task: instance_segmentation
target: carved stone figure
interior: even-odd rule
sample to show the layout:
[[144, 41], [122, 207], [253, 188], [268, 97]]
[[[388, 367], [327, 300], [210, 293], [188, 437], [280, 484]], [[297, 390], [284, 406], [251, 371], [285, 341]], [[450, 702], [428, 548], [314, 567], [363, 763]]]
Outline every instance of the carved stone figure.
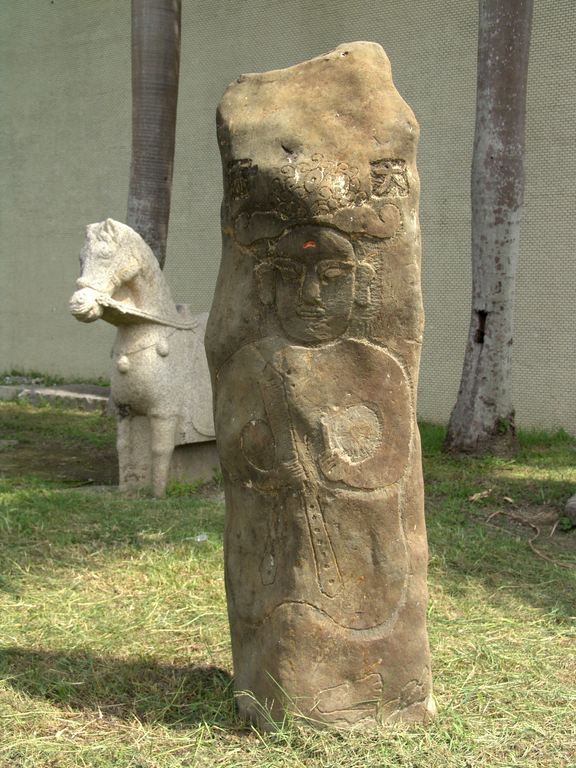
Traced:
[[228, 88], [218, 109], [218, 133], [224, 171], [223, 256], [205, 344], [213, 382], [217, 442], [224, 475], [226, 501], [225, 570], [236, 684], [241, 713], [266, 727], [289, 711], [321, 723], [342, 727], [399, 719], [424, 721], [434, 713], [425, 617], [427, 553], [420, 452], [415, 400], [423, 318], [420, 289], [418, 204], [419, 184], [415, 161], [419, 125], [392, 83], [388, 59], [379, 45], [355, 42], [288, 69], [244, 76]]
[[208, 313], [192, 317], [187, 306], [174, 304], [166, 281], [153, 253], [137, 232], [121, 223], [108, 219], [104, 222], [88, 225], [86, 240], [81, 253], [81, 275], [77, 282], [78, 289], [70, 299], [70, 311], [81, 322], [92, 322], [101, 318], [118, 327], [112, 354], [111, 395], [118, 417], [117, 444], [120, 474], [120, 491], [151, 487], [155, 496], [164, 496], [174, 445], [211, 440], [214, 434], [209, 377], [202, 340]]

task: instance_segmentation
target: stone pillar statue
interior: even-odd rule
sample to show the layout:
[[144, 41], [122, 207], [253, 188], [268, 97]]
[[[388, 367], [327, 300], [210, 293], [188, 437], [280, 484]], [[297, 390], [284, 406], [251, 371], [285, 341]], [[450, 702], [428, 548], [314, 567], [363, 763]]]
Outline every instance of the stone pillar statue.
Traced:
[[420, 288], [419, 183], [415, 162], [419, 125], [393, 84], [388, 60], [380, 45], [363, 42], [340, 46], [332, 52], [287, 69], [243, 76], [228, 88], [218, 109], [218, 133], [224, 171], [223, 256], [206, 338], [215, 404], [215, 423], [226, 493], [225, 571], [236, 685], [241, 713], [265, 727], [289, 711], [321, 723], [344, 727], [400, 719], [423, 722], [434, 713], [425, 615], [427, 554], [420, 453], [415, 401], [423, 319]]

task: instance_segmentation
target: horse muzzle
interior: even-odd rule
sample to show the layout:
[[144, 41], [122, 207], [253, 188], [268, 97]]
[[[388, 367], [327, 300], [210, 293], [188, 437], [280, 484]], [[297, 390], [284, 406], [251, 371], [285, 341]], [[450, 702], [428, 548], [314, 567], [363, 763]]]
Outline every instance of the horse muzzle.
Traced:
[[94, 290], [90, 288], [82, 288], [74, 293], [70, 299], [69, 304], [69, 308], [72, 315], [82, 322], [88, 323], [93, 322], [101, 317], [103, 312], [103, 306], [97, 301], [98, 293]]

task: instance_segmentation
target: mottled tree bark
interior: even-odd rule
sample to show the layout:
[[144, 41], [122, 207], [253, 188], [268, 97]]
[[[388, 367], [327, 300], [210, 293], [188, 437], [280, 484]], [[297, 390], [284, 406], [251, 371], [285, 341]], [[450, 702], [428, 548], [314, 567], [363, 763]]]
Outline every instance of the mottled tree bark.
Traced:
[[505, 453], [515, 450], [514, 410], [511, 391], [514, 286], [519, 246], [521, 212], [523, 207], [526, 91], [533, 0], [480, 0], [475, 141], [471, 177], [472, 225], [472, 313], [460, 387], [456, 404], [451, 414], [446, 442], [447, 449], [455, 452], [478, 453]]
[[127, 223], [140, 234], [151, 248], [162, 267], [165, 260], [173, 168], [180, 56], [181, 0], [132, 0], [132, 154], [127, 219]]

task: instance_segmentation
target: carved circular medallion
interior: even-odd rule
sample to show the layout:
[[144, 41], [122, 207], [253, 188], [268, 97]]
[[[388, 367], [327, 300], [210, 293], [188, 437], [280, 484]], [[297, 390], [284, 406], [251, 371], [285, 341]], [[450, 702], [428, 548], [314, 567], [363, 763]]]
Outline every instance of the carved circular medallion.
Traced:
[[325, 414], [324, 423], [328, 433], [331, 449], [335, 450], [342, 454], [352, 463], [358, 463], [368, 458], [375, 452], [382, 440], [382, 429], [377, 414], [368, 406], [360, 404]]
[[273, 469], [275, 465], [275, 445], [272, 433], [267, 423], [261, 419], [257, 419], [249, 422], [243, 427], [240, 438], [242, 452], [249, 463], [254, 467], [259, 470], [265, 471]]

